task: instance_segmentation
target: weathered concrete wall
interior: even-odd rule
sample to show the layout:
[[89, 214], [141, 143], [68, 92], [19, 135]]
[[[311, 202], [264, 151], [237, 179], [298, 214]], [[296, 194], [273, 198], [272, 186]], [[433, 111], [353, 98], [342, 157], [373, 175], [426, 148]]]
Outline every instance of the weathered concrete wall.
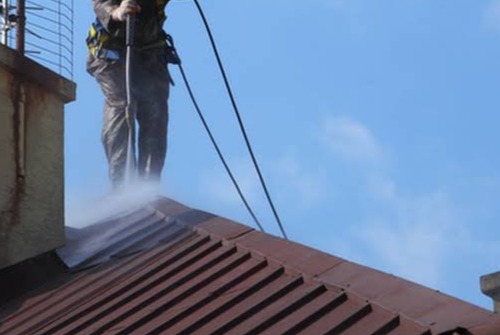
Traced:
[[0, 46], [0, 269], [63, 246], [64, 240], [64, 104], [75, 99], [75, 85], [45, 68], [7, 48]]

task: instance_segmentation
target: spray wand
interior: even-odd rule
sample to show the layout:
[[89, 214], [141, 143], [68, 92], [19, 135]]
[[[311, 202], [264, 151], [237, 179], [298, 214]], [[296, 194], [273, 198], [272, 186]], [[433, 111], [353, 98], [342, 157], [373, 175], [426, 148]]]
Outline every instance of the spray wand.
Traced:
[[135, 146], [134, 140], [135, 124], [134, 120], [135, 114], [133, 110], [133, 106], [131, 85], [132, 63], [134, 41], [135, 19], [135, 15], [129, 14], [126, 20], [126, 55], [125, 74], [126, 96], [126, 121], [129, 129], [126, 159], [125, 182], [125, 186], [130, 185], [136, 167]]

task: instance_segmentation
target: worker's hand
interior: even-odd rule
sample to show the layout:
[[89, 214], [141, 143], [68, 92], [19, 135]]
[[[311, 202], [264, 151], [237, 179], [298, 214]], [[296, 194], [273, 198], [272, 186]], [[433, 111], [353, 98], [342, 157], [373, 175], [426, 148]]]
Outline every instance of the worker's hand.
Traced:
[[110, 14], [112, 19], [115, 21], [125, 21], [128, 15], [134, 15], [141, 10], [140, 6], [133, 0], [125, 0], [121, 2], [120, 6], [119, 6], [112, 10]]

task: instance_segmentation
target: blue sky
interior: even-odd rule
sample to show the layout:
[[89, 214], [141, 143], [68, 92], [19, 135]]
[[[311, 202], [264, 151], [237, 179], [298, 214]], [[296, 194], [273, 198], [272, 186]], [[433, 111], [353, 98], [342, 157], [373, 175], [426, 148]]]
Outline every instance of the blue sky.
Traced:
[[[500, 116], [500, 0], [312, 0], [306, 1], [212, 0], [202, 2], [216, 39], [255, 151], [275, 203], [291, 239], [341, 257], [409, 279], [487, 308], [492, 304], [479, 290], [479, 276], [500, 270], [500, 207], [500, 157], [498, 149]], [[171, 69], [177, 86], [172, 89], [169, 150], [160, 193], [191, 206], [212, 212], [254, 226], [219, 162], [189, 101], [177, 69]], [[204, 31], [193, 3], [186, 1], [173, 1], [169, 6], [169, 18], [166, 28], [174, 37], [200, 104], [239, 181], [268, 232], [279, 235], [246, 151]], [[85, 71], [85, 36], [93, 15], [90, 1], [76, 1], [75, 6], [75, 80], [78, 85], [78, 99], [66, 108], [66, 198], [68, 204], [105, 196], [109, 191], [106, 162], [100, 142], [102, 95], [96, 83]]]

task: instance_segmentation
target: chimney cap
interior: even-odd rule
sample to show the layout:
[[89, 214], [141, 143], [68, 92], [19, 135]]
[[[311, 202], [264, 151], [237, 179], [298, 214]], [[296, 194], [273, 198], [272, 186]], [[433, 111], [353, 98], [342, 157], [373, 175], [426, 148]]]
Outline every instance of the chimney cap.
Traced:
[[486, 275], [480, 277], [481, 290], [485, 295], [493, 299], [494, 313], [500, 313], [500, 272], [490, 274]]
[[484, 294], [496, 300], [500, 300], [500, 271], [495, 273], [494, 273], [482, 276], [481, 276], [480, 280], [481, 284], [481, 289]]

